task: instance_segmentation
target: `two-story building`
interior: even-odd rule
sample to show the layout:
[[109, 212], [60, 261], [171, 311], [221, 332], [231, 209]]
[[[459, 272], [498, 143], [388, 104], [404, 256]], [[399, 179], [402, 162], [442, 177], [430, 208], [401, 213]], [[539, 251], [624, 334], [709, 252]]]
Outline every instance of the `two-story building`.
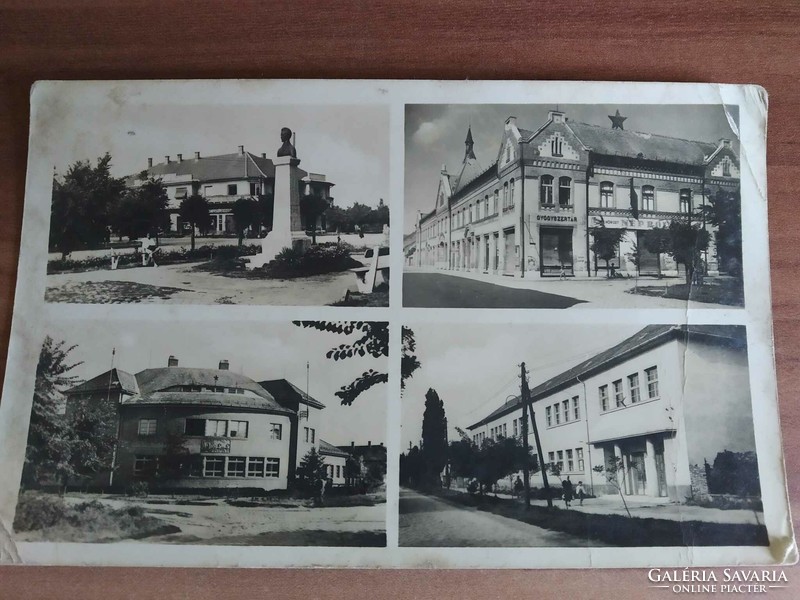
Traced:
[[[699, 326], [651, 325], [612, 347], [535, 386], [530, 392], [545, 464], [557, 464], [561, 479], [569, 476], [574, 485], [580, 481], [596, 494], [618, 492], [596, 468], [615, 464], [621, 458], [623, 467], [617, 479], [626, 495], [665, 497], [681, 501], [705, 488], [704, 460], [712, 464], [718, 452], [729, 450], [737, 452], [755, 451], [745, 330], [743, 326]], [[476, 444], [488, 438], [522, 436], [522, 406], [518, 396], [497, 408], [481, 420], [467, 427]], [[541, 473], [531, 475], [532, 486], [542, 486]], [[529, 442], [535, 448], [532, 434]]]
[[713, 143], [624, 130], [618, 110], [610, 128], [572, 121], [561, 111], [550, 111], [548, 120], [534, 131], [518, 127], [515, 116], [506, 120], [498, 148], [490, 162], [481, 164], [476, 155], [471, 129], [467, 133], [464, 158], [456, 175], [441, 167], [434, 209], [417, 215], [416, 230], [417, 240], [414, 265], [441, 269], [520, 277], [595, 275], [606, 263], [597, 260], [591, 250], [591, 229], [602, 226], [626, 230], [613, 265], [624, 274], [678, 275], [679, 267], [668, 255], [649, 252], [641, 238], [649, 228], [668, 226], [672, 220], [689, 221], [711, 232], [712, 242], [704, 257], [709, 275], [719, 272], [712, 227], [706, 222], [699, 208], [708, 203], [707, 195], [717, 189], [736, 190], [739, 182], [739, 159], [729, 139]]
[[[232, 208], [236, 200], [243, 198], [256, 199], [261, 196], [272, 198], [274, 193], [275, 166], [265, 152], [258, 155], [245, 151], [244, 146], [239, 146], [237, 153], [211, 156], [202, 156], [196, 151], [192, 158], [184, 158], [183, 154], [179, 154], [174, 158], [168, 155], [159, 163], [154, 163], [152, 158], [147, 158], [147, 169], [125, 180], [128, 187], [137, 187], [150, 178], [160, 179], [169, 198], [168, 209], [170, 220], [170, 231], [184, 233], [191, 226], [181, 220], [179, 208], [182, 201], [192, 195], [202, 195], [208, 202], [212, 225], [208, 233], [220, 235], [236, 233]], [[299, 196], [315, 195], [333, 203], [331, 192], [333, 185], [323, 174], [305, 172], [299, 168]]]
[[332, 446], [321, 439], [324, 405], [284, 379], [259, 382], [231, 371], [227, 360], [220, 361], [217, 369], [180, 367], [176, 357], [170, 356], [167, 367], [146, 369], [135, 374], [114, 368], [66, 391], [66, 411], [68, 415], [86, 408], [100, 411], [102, 421], [116, 441], [111, 471], [97, 474], [94, 484], [121, 490], [141, 479], [169, 489], [246, 487], [268, 490], [288, 488], [294, 479], [297, 466], [311, 448], [316, 448], [328, 463], [343, 470], [346, 453], [328, 451]]

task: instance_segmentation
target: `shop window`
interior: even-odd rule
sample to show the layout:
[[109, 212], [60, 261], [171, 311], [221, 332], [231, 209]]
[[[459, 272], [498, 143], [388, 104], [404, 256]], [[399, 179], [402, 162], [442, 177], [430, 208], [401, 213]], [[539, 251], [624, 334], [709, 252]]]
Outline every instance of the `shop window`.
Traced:
[[204, 457], [204, 464], [203, 477], [223, 477], [225, 470], [225, 457]]
[[559, 207], [570, 207], [572, 203], [571, 193], [572, 189], [572, 182], [571, 178], [565, 176], [559, 177]]
[[655, 191], [653, 186], [649, 185], [643, 185], [642, 188], [642, 210], [647, 211], [655, 211]]
[[679, 209], [681, 213], [691, 213], [691, 203], [692, 193], [690, 189], [685, 188], [680, 190], [679, 194], [679, 198], [680, 204]]
[[156, 434], [157, 426], [157, 419], [140, 419], [138, 425], [138, 436], [153, 436]]
[[605, 208], [614, 208], [614, 184], [611, 182], [605, 181], [600, 183], [600, 207]]
[[659, 396], [658, 375], [657, 370], [655, 366], [645, 370], [648, 392], [648, 399], [657, 399]]
[[245, 477], [246, 461], [245, 457], [236, 457], [232, 456], [227, 458], [227, 477]]
[[608, 411], [609, 407], [608, 402], [609, 401], [608, 394], [608, 385], [604, 385], [599, 387], [599, 394], [601, 411], [604, 412]]
[[274, 423], [270, 423], [270, 439], [277, 440], [281, 440], [282, 436], [282, 424]]
[[275, 478], [279, 477], [280, 462], [280, 458], [266, 458], [266, 464], [265, 471], [266, 477], [273, 477]]
[[628, 381], [629, 391], [632, 404], [640, 402], [639, 377], [638, 373], [634, 373], [627, 377]]
[[265, 458], [261, 457], [249, 457], [247, 465], [247, 477], [264, 477]]
[[552, 206], [554, 201], [553, 198], [553, 176], [549, 175], [542, 175], [540, 179], [540, 204], [547, 206]]

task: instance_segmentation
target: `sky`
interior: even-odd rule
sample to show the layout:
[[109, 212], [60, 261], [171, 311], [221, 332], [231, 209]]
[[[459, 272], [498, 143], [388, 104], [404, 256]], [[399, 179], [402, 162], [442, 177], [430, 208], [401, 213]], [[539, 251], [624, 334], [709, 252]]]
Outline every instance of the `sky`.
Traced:
[[112, 157], [112, 175], [123, 176], [138, 173], [147, 167], [147, 158], [152, 157], [155, 163], [163, 162], [166, 154], [175, 160], [178, 153], [189, 159], [199, 150], [201, 157], [235, 153], [240, 145], [253, 154], [273, 159], [281, 146], [280, 131], [284, 125], [296, 132], [296, 148], [301, 168], [310, 172], [325, 174], [335, 185], [332, 193], [338, 206], [346, 208], [356, 202], [377, 207], [380, 198], [389, 200], [389, 107], [373, 106], [318, 106], [196, 105], [144, 104], [133, 102], [118, 103], [112, 98], [98, 107], [95, 103], [88, 106], [65, 101], [59, 107], [60, 133], [51, 141], [57, 148], [55, 170], [61, 173], [77, 160], [95, 160], [107, 151]]
[[360, 395], [351, 406], [343, 406], [333, 393], [370, 368], [383, 372], [388, 368], [386, 359], [354, 357], [343, 361], [334, 361], [324, 356], [330, 348], [353, 340], [345, 336], [298, 327], [290, 323], [276, 323], [238, 322], [233, 320], [164, 322], [139, 320], [115, 321], [112, 328], [100, 319], [90, 322], [61, 318], [48, 324], [47, 331], [56, 341], [65, 340], [68, 345], [78, 344], [69, 355], [70, 362], [85, 362], [70, 372], [86, 380], [105, 372], [111, 367], [112, 349], [116, 349], [114, 366], [132, 374], [147, 368], [166, 366], [169, 355], [177, 356], [180, 366], [217, 369], [220, 359], [229, 359], [231, 370], [256, 380], [286, 378], [305, 392], [306, 386], [306, 361], [309, 365], [308, 390], [311, 396], [326, 405], [323, 415], [325, 425], [320, 432], [321, 438], [335, 445], [378, 443], [385, 442], [387, 385], [378, 385]]
[[520, 393], [520, 363], [524, 361], [529, 374], [528, 381], [531, 388], [636, 333], [643, 325], [570, 325], [474, 324], [468, 328], [456, 327], [452, 324], [428, 324], [416, 326], [411, 322], [417, 344], [417, 354], [421, 366], [406, 383], [402, 403], [402, 449], [406, 450], [410, 443], [419, 444], [426, 391], [433, 387], [443, 401], [448, 423], [449, 440], [459, 439], [456, 427], [465, 429], [502, 405], [509, 395]]
[[[550, 110], [558, 109], [565, 113], [567, 119], [611, 128], [611, 122], [608, 117], [618, 111], [628, 119], [623, 123], [626, 130], [637, 131], [716, 143], [722, 138], [737, 140], [722, 105], [586, 105], [574, 104], [552, 105], [442, 105], [406, 105], [405, 152], [404, 233], [413, 232], [417, 211], [428, 212], [434, 208], [442, 164], [446, 165], [450, 174], [458, 174], [464, 157], [467, 130], [471, 126], [474, 142], [474, 151], [481, 166], [486, 169], [497, 157], [506, 119], [510, 116], [517, 116], [517, 125], [524, 129], [535, 130], [546, 122]], [[738, 121], [738, 107], [727, 106], [729, 113]]]

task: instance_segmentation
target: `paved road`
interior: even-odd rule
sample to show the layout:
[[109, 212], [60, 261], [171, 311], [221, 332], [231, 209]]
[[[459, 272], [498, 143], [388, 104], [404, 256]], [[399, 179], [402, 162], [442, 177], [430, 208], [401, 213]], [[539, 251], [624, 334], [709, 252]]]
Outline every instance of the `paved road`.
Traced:
[[558, 532], [551, 531], [508, 518], [451, 503], [439, 498], [424, 495], [414, 491], [402, 489], [400, 493], [399, 514], [399, 545], [410, 547], [583, 547], [587, 545], [586, 540]]
[[446, 274], [405, 272], [403, 276], [403, 306], [410, 307], [460, 308], [567, 308], [586, 301], [571, 297], [528, 289], [517, 289]]

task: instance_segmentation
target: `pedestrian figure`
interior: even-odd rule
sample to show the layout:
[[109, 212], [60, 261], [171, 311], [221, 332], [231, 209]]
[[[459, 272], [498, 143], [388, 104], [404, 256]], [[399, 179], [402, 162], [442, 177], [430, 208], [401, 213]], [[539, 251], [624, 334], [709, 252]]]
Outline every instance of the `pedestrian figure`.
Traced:
[[563, 263], [560, 266], [560, 280], [566, 280], [567, 278], [567, 276]]
[[327, 480], [324, 478], [320, 478], [317, 482], [317, 487], [319, 504], [322, 505], [324, 502], [324, 496], [326, 491], [327, 485]]
[[570, 503], [573, 498], [573, 487], [568, 475], [568, 477], [562, 481], [563, 500], [564, 498], [566, 508], [570, 508]]
[[579, 481], [576, 487], [576, 494], [579, 500], [580, 507], [581, 506], [583, 505], [583, 501], [586, 496], [584, 486], [582, 481]]
[[515, 481], [514, 484], [514, 494], [517, 498], [522, 496], [522, 494], [524, 486], [519, 476], [517, 476]]

